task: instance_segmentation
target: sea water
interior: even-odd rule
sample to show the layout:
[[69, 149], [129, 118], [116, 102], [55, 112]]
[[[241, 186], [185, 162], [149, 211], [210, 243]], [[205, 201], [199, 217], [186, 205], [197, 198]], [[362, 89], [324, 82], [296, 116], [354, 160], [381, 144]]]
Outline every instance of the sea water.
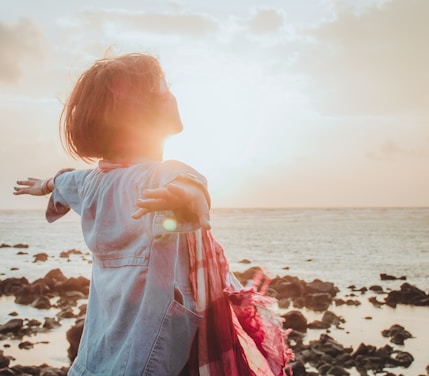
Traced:
[[[407, 282], [429, 293], [429, 208], [358, 208], [294, 209], [213, 209], [211, 217], [212, 230], [216, 238], [222, 245], [229, 260], [231, 271], [242, 271], [253, 266], [262, 266], [269, 276], [294, 275], [306, 281], [317, 279], [332, 282], [340, 289], [340, 296], [349, 293], [348, 286], [365, 287], [381, 283], [384, 289], [398, 289], [404, 280], [380, 281], [380, 273], [406, 278]], [[46, 223], [42, 210], [8, 210], [0, 212], [0, 244], [15, 245], [19, 243], [27, 244], [28, 248], [22, 249], [7, 247], [0, 249], [0, 279], [25, 276], [29, 281], [42, 277], [51, 269], [60, 268], [67, 277], [83, 275], [89, 279], [91, 268], [91, 258], [80, 231], [79, 217], [71, 212], [53, 224]], [[411, 368], [401, 371], [405, 375], [423, 373], [425, 365], [429, 363], [427, 332], [429, 325], [429, 308], [401, 306], [395, 310], [386, 307], [378, 311], [364, 300], [362, 307], [336, 307], [336, 313], [347, 315], [349, 330], [338, 332], [339, 342], [348, 345], [357, 345], [360, 337], [362, 342], [381, 346], [387, 340], [380, 335], [380, 329], [386, 329], [395, 323], [402, 324], [418, 338], [408, 340], [408, 349], [417, 359]], [[11, 351], [17, 359], [16, 364], [40, 364], [44, 362], [54, 365], [67, 364], [66, 345], [63, 338], [65, 328], [73, 323], [64, 321], [63, 331], [48, 334], [39, 341], [47, 337], [50, 343], [37, 345], [30, 351], [17, 349], [17, 344], [12, 343]], [[42, 319], [55, 313], [13, 304], [13, 297], [2, 297], [0, 301], [0, 325], [11, 318], [8, 314], [13, 310], [18, 310], [22, 317]], [[77, 249], [83, 251], [83, 255], [73, 255], [68, 259], [59, 257], [61, 250]], [[43, 252], [49, 256], [46, 262], [34, 262], [34, 255]], [[63, 355], [58, 353], [58, 342], [64, 347]], [[306, 312], [307, 317], [318, 319], [317, 314]], [[375, 317], [370, 323], [362, 318], [369, 315]], [[320, 334], [314, 331], [308, 336]]]
[[[320, 279], [333, 282], [341, 288], [353, 284], [361, 287], [378, 282], [380, 273], [407, 277], [408, 282], [429, 291], [429, 208], [399, 208], [355, 209], [335, 209], [212, 209], [211, 221], [213, 233], [223, 247], [230, 262], [232, 271], [241, 271], [251, 266], [260, 265], [272, 276], [290, 274], [305, 280]], [[42, 211], [0, 211], [0, 243], [10, 244], [27, 243], [31, 253], [45, 252], [53, 256], [64, 250], [72, 248], [88, 251], [80, 231], [79, 217], [71, 212], [53, 224], [47, 224]], [[11, 273], [7, 266], [18, 266], [22, 258], [11, 255], [2, 258], [0, 272]], [[37, 267], [26, 270], [29, 276], [39, 276]], [[88, 273], [89, 268], [80, 266], [78, 273]], [[250, 264], [240, 262], [246, 259]]]

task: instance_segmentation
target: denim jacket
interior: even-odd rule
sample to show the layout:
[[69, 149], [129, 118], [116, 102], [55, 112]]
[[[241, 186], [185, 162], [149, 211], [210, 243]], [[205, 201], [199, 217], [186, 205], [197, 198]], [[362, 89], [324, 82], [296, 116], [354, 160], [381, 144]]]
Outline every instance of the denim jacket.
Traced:
[[186, 364], [194, 337], [201, 317], [197, 312], [189, 279], [189, 264], [186, 232], [198, 229], [197, 221], [184, 220], [171, 211], [148, 213], [139, 220], [132, 219], [131, 214], [136, 210], [135, 202], [144, 189], [162, 186], [179, 177], [192, 180], [206, 189], [206, 179], [190, 167], [180, 162], [170, 161], [165, 162], [148, 162], [104, 172], [97, 169], [90, 170], [62, 171], [54, 178], [55, 188], [49, 203], [46, 218], [51, 222], [61, 217], [71, 208], [80, 214], [83, 235], [93, 257], [90, 291], [84, 329], [77, 356], [69, 371], [69, 375], [132, 376], [136, 375], [171, 376], [178, 375]]

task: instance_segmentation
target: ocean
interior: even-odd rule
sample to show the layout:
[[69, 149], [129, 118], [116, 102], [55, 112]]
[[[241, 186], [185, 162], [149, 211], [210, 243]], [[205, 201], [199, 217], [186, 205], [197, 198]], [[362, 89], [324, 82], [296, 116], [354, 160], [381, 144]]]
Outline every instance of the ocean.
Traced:
[[[332, 282], [340, 289], [340, 295], [345, 296], [349, 291], [347, 286], [354, 285], [358, 288], [382, 283], [385, 289], [397, 289], [404, 280], [380, 281], [380, 274], [384, 273], [398, 277], [406, 277], [407, 282], [429, 292], [429, 208], [357, 208], [301, 209], [286, 209], [212, 209], [211, 223], [214, 235], [222, 245], [229, 260], [231, 271], [243, 271], [252, 266], [262, 266], [270, 277], [290, 275], [309, 281], [316, 279]], [[67, 277], [83, 275], [89, 278], [91, 267], [89, 254], [80, 232], [79, 217], [72, 213], [53, 224], [48, 224], [44, 219], [44, 213], [39, 210], [2, 210], [0, 214], [0, 243], [11, 245], [21, 243], [28, 244], [28, 249], [0, 248], [0, 279], [25, 276], [31, 281], [43, 276], [51, 269], [60, 268]], [[429, 326], [429, 307], [401, 307], [395, 311], [384, 309], [384, 318], [378, 324], [387, 326], [386, 314], [394, 320], [405, 319], [411, 315], [421, 330], [426, 331]], [[46, 312], [36, 312], [28, 307], [17, 307], [9, 298], [3, 297], [0, 301], [0, 324], [10, 319], [9, 312], [17, 309], [28, 315], [46, 315]], [[427, 350], [429, 343], [427, 339], [420, 338], [412, 347], [415, 352], [423, 351], [418, 365], [429, 364], [429, 355], [423, 356], [427, 351], [419, 350], [423, 345]], [[85, 255], [73, 255], [70, 260], [59, 258], [59, 252], [71, 249], [80, 249]], [[43, 251], [49, 256], [47, 261], [34, 263], [32, 256]], [[45, 361], [54, 365], [67, 363], [63, 354]], [[358, 312], [346, 311], [338, 306], [339, 312], [353, 316]], [[362, 309], [375, 313], [374, 308], [365, 303]], [[424, 372], [420, 367], [415, 373], [404, 371], [406, 376]], [[18, 251], [26, 251], [28, 255], [18, 255]], [[17, 350], [18, 355], [27, 350]], [[352, 344], [358, 340], [353, 336]], [[51, 334], [50, 341], [57, 334]], [[17, 361], [24, 359], [18, 356]]]
[[[232, 271], [241, 271], [251, 266], [262, 266], [270, 276], [290, 274], [309, 281], [315, 278], [333, 282], [341, 288], [351, 285], [364, 286], [378, 282], [380, 272], [398, 276], [406, 276], [409, 283], [414, 284], [425, 290], [429, 290], [429, 208], [410, 208], [342, 209], [213, 209], [211, 217], [212, 230], [216, 238], [222, 245], [229, 260]], [[80, 230], [79, 217], [72, 212], [52, 225], [45, 222], [43, 211], [33, 210], [29, 211], [21, 210], [15, 211], [5, 210], [0, 212], [0, 243], [12, 244], [25, 243], [29, 245], [29, 253], [45, 252], [53, 255], [73, 247], [87, 252]], [[10, 275], [9, 265], [17, 266], [20, 258], [1, 260], [0, 273], [7, 271]], [[29, 276], [39, 277], [37, 268], [28, 269]], [[89, 269], [79, 267], [79, 273], [89, 276]], [[249, 260], [251, 264], [241, 263], [242, 260]]]

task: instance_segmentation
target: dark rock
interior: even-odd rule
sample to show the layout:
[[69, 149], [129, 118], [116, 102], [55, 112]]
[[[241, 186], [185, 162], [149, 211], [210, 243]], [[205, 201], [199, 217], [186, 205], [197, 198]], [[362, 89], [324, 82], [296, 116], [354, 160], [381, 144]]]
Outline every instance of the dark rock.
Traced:
[[267, 295], [269, 296], [277, 299], [278, 297], [278, 292], [274, 289], [269, 287], [267, 290]]
[[320, 375], [326, 375], [331, 367], [332, 366], [328, 363], [322, 363], [318, 365], [317, 369]]
[[270, 281], [270, 287], [277, 291], [278, 295], [277, 296], [278, 299], [290, 298], [294, 298], [302, 296], [305, 294], [305, 282], [300, 280], [296, 277], [288, 276], [283, 277], [276, 277]]
[[0, 371], [0, 376], [17, 376], [17, 374], [16, 372], [9, 368], [1, 368]]
[[57, 268], [58, 269], [53, 269], [47, 273], [43, 279], [46, 280], [52, 280], [56, 282], [56, 283], [61, 282], [65, 282], [67, 279], [67, 277], [65, 277], [61, 270]]
[[283, 309], [287, 309], [289, 308], [291, 303], [290, 299], [284, 298], [279, 300], [278, 299], [278, 304], [279, 308]]
[[71, 254], [79, 255], [83, 254], [83, 252], [79, 250], [75, 249], [69, 249], [71, 250], [63, 251], [60, 254], [60, 258], [69, 258]]
[[[291, 367], [292, 375], [295, 376], [307, 376], [307, 375], [304, 363], [301, 361], [294, 361], [296, 362], [292, 362], [290, 366]], [[288, 374], [290, 373], [285, 373]]]
[[89, 287], [90, 283], [89, 279], [86, 278], [82, 276], [77, 277], [79, 278], [72, 277], [68, 279], [59, 285], [58, 288], [59, 292], [62, 293], [69, 291], [77, 291], [81, 292], [87, 297], [89, 293]]
[[358, 369], [373, 370], [377, 372], [382, 372], [384, 367], [403, 367], [407, 368], [412, 362], [414, 360], [411, 354], [396, 350], [394, 351], [392, 347], [388, 345], [378, 349], [370, 345], [360, 344], [357, 350], [352, 355], [355, 360], [357, 370]]
[[34, 286], [28, 285], [21, 289], [15, 293], [16, 298], [15, 299], [15, 303], [20, 304], [27, 305], [32, 303], [38, 297], [40, 293]]
[[346, 304], [346, 301], [344, 299], [340, 298], [337, 298], [333, 299], [333, 300], [336, 306], [340, 306]]
[[59, 319], [70, 318], [75, 318], [76, 316], [73, 311], [70, 307], [63, 309], [59, 312], [58, 311], [57, 316]]
[[283, 326], [286, 329], [292, 329], [304, 333], [307, 331], [307, 320], [305, 316], [303, 315], [301, 311], [296, 310], [292, 310], [281, 316], [285, 319]]
[[305, 298], [303, 297], [293, 298], [293, 304], [294, 308], [296, 308], [300, 309], [305, 307]]
[[25, 341], [18, 344], [19, 349], [24, 349], [28, 350], [33, 348], [34, 346], [35, 345], [31, 342], [29, 341]]
[[339, 290], [332, 282], [324, 282], [320, 280], [317, 279], [312, 282], [306, 284], [306, 293], [308, 294], [321, 293], [327, 293], [331, 295], [331, 297], [335, 297]]
[[301, 359], [300, 354], [299, 352], [303, 350], [304, 344], [303, 342], [306, 334], [297, 330], [292, 330], [288, 335], [287, 340], [288, 344], [292, 349], [292, 347], [297, 350], [299, 350], [295, 352], [295, 360], [298, 360], [297, 361]]
[[0, 350], [0, 368], [3, 368], [8, 367], [8, 366], [10, 362], [10, 358], [6, 356], [5, 357], [3, 350]]
[[361, 302], [358, 300], [351, 299], [347, 299], [346, 301], [346, 305], [351, 306], [357, 306], [361, 305]]
[[15, 295], [15, 293], [29, 284], [29, 281], [24, 277], [18, 278], [12, 277], [14, 278], [8, 278], [0, 282], [0, 291], [2, 295], [8, 295], [6, 296]]
[[345, 319], [342, 317], [338, 316], [334, 313], [330, 311], [325, 311], [322, 317], [322, 321], [338, 327], [341, 323], [345, 323]]
[[6, 323], [0, 326], [0, 334], [5, 334], [10, 333], [17, 334], [23, 327], [23, 320], [21, 319], [11, 319]]
[[71, 362], [74, 360], [77, 355], [77, 351], [79, 346], [80, 341], [84, 326], [84, 319], [78, 319], [75, 323], [75, 325], [70, 328], [66, 333], [66, 337], [70, 345], [68, 349], [68, 355]]
[[382, 335], [385, 337], [390, 337], [390, 341], [395, 344], [400, 345], [404, 345], [404, 339], [408, 339], [413, 337], [411, 333], [406, 330], [403, 326], [396, 324], [392, 326], [388, 329], [386, 329], [382, 331]]
[[327, 322], [325, 322], [318, 320], [316, 320], [308, 324], [307, 327], [309, 329], [326, 329], [330, 328], [331, 324]]
[[46, 319], [45, 317], [45, 321], [43, 325], [43, 328], [48, 329], [53, 329], [56, 327], [62, 326], [61, 325], [61, 323], [55, 318], [51, 318], [47, 317]]
[[248, 269], [243, 272], [234, 272], [234, 274], [240, 282], [244, 285], [246, 285], [248, 281], [253, 279], [256, 273], [258, 273], [262, 271], [262, 270], [260, 267], [256, 266]]
[[[348, 352], [352, 350], [346, 350], [342, 345], [333, 339], [333, 338], [326, 334], [321, 334], [318, 343], [319, 344], [318, 349], [331, 356], [332, 357], [336, 357], [346, 351]], [[313, 345], [313, 349], [317, 346]]]
[[380, 274], [380, 279], [383, 280], [406, 280], [406, 276], [397, 277], [383, 273]]
[[48, 297], [44, 296], [40, 296], [31, 304], [32, 306], [38, 309], [47, 309], [51, 308], [51, 305], [50, 300]]
[[36, 262], [43, 262], [47, 261], [48, 257], [49, 256], [45, 253], [38, 253], [33, 256], [34, 258], [33, 262], [35, 263]]
[[27, 244], [21, 243], [17, 243], [19, 244], [16, 244], [12, 247], [15, 248], [29, 248], [29, 245]]
[[369, 287], [369, 291], [370, 290], [377, 293], [383, 293], [384, 291], [383, 292], [383, 287], [378, 285], [373, 285]]
[[328, 309], [332, 302], [332, 296], [329, 292], [326, 292], [322, 293], [315, 293], [306, 295], [305, 301], [305, 305], [306, 307], [316, 311], [323, 311]]
[[20, 375], [31, 376], [29, 375], [38, 376], [66, 376], [68, 371], [68, 367], [56, 368], [44, 364], [40, 366], [24, 366], [18, 365], [2, 370], [0, 374], [2, 376], [11, 375], [15, 376]]
[[[355, 288], [352, 289], [353, 292], [360, 292], [362, 294], [366, 293], [368, 290], [368, 288], [367, 287], [363, 287], [359, 288], [359, 289], [355, 287]], [[355, 294], [350, 294], [350, 296], [355, 296]]]
[[393, 362], [393, 365], [396, 366], [407, 368], [411, 365], [414, 360], [414, 358], [410, 353], [397, 350], [392, 352], [392, 355], [389, 361], [391, 365]]
[[27, 325], [29, 327], [39, 327], [43, 324], [38, 320], [34, 319], [30, 319], [32, 320], [28, 320]]
[[333, 366], [331, 367], [330, 367], [327, 373], [328, 375], [337, 376], [348, 376], [351, 374], [342, 367], [338, 366]]
[[252, 262], [250, 260], [246, 259], [242, 259], [242, 260], [238, 262], [240, 263], [245, 264], [249, 264]]
[[361, 356], [361, 355], [365, 356], [370, 354], [370, 353], [375, 351], [375, 347], [370, 345], [367, 345], [363, 343], [361, 343], [358, 347], [353, 354], [353, 357]]
[[81, 304], [83, 305], [79, 306], [79, 310], [78, 317], [81, 317], [86, 315], [87, 309], [87, 304]]
[[408, 283], [403, 283], [399, 290], [390, 291], [385, 299], [385, 304], [395, 308], [397, 304], [403, 304], [421, 306], [429, 306], [429, 296], [423, 291], [419, 289], [415, 286], [413, 286]]
[[376, 308], [380, 308], [384, 303], [377, 300], [377, 298], [373, 296], [374, 297], [369, 297], [368, 300], [371, 304], [372, 303]]

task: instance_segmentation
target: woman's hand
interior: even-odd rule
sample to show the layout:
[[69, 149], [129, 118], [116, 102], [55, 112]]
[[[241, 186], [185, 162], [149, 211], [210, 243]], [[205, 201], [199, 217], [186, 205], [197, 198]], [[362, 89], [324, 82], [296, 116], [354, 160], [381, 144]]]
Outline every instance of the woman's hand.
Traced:
[[16, 182], [19, 186], [14, 186], [14, 195], [18, 195], [27, 194], [37, 196], [41, 196], [46, 195], [52, 192], [53, 188], [52, 178], [46, 179], [45, 180], [34, 178], [29, 178], [26, 180], [20, 180]]
[[146, 190], [143, 194], [144, 198], [137, 200], [136, 205], [140, 208], [131, 217], [137, 220], [149, 212], [167, 210], [175, 210], [179, 209], [192, 214], [197, 217], [202, 228], [206, 229], [210, 229], [209, 214], [210, 209], [205, 195], [201, 188], [193, 183], [179, 180], [173, 182], [164, 187]]

